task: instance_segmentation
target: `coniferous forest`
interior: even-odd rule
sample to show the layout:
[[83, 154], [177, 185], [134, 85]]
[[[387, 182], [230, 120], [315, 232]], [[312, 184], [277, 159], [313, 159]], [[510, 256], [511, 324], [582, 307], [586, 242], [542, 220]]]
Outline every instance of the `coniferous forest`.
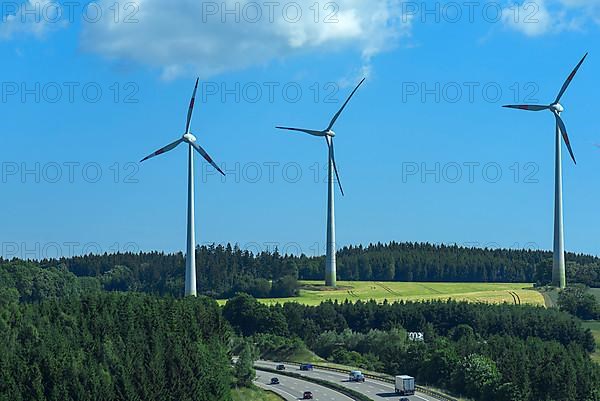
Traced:
[[231, 377], [227, 343], [230, 331], [216, 304], [206, 298], [177, 300], [132, 293], [99, 292], [88, 295], [43, 298], [35, 303], [20, 302], [16, 289], [0, 289], [0, 401], [135, 400], [178, 401], [182, 400], [197, 401], [229, 400]]

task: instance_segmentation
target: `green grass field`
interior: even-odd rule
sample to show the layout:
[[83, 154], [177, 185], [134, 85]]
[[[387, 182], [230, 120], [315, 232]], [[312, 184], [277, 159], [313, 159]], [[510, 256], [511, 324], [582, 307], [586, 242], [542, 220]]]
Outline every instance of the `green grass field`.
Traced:
[[252, 388], [241, 388], [232, 390], [232, 401], [281, 401], [284, 399], [272, 392], [260, 389], [257, 386]]
[[345, 281], [338, 282], [338, 289], [326, 288], [321, 282], [313, 281], [301, 281], [302, 287], [299, 298], [262, 299], [259, 301], [269, 304], [289, 302], [297, 302], [309, 305], [316, 305], [326, 300], [334, 300], [343, 301], [347, 299], [351, 301], [361, 300], [365, 301], [373, 299], [379, 302], [386, 300], [391, 302], [401, 300], [419, 301], [437, 299], [444, 299], [465, 300], [471, 302], [526, 304], [545, 305], [544, 297], [533, 288], [532, 284], [522, 283], [428, 283], [406, 282], [367, 282]]

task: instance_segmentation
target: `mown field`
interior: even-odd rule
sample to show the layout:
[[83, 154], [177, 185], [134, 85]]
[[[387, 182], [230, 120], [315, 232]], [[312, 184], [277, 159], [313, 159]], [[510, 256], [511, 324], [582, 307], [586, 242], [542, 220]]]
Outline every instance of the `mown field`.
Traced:
[[544, 297], [534, 289], [532, 284], [524, 283], [425, 283], [411, 282], [367, 282], [345, 281], [338, 282], [338, 288], [334, 290], [326, 287], [321, 282], [313, 281], [301, 281], [302, 287], [299, 297], [290, 298], [262, 299], [260, 301], [268, 304], [290, 302], [298, 302], [309, 305], [316, 305], [326, 300], [334, 300], [343, 301], [347, 299], [351, 301], [365, 301], [373, 299], [379, 302], [404, 300], [419, 301], [437, 299], [444, 299], [465, 300], [471, 302], [526, 304], [544, 305]]

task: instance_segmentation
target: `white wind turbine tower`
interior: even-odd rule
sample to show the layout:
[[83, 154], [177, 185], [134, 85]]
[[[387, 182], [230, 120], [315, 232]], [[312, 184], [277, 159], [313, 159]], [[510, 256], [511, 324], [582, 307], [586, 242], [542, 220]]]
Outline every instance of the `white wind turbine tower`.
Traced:
[[187, 221], [187, 237], [186, 260], [185, 285], [185, 296], [196, 296], [197, 292], [196, 281], [195, 248], [194, 213], [194, 182], [193, 159], [194, 149], [200, 153], [212, 166], [222, 174], [225, 175], [208, 154], [200, 145], [196, 143], [196, 138], [190, 131], [190, 125], [199, 79], [197, 79], [194, 88], [188, 111], [185, 131], [182, 137], [142, 159], [141, 162], [172, 150], [182, 143], [188, 143], [188, 198]]
[[353, 91], [339, 110], [333, 117], [326, 129], [319, 131], [299, 128], [281, 127], [279, 126], [275, 128], [303, 132], [311, 135], [325, 138], [328, 148], [328, 201], [327, 224], [326, 262], [325, 271], [325, 284], [332, 287], [336, 287], [336, 257], [335, 234], [334, 201], [334, 172], [342, 195], [344, 195], [335, 161], [333, 137], [336, 135], [332, 129], [335, 123], [354, 94], [366, 79], [364, 77]]
[[548, 110], [552, 112], [555, 118], [556, 122], [555, 155], [555, 199], [553, 260], [552, 283], [555, 287], [566, 288], [566, 277], [563, 224], [562, 189], [562, 169], [561, 146], [561, 133], [571, 157], [575, 164], [576, 163], [565, 125], [560, 115], [565, 110], [559, 102], [575, 75], [587, 56], [587, 52], [573, 70], [564, 83], [553, 103], [549, 105], [506, 105], [502, 107], [520, 109], [530, 111], [537, 111]]

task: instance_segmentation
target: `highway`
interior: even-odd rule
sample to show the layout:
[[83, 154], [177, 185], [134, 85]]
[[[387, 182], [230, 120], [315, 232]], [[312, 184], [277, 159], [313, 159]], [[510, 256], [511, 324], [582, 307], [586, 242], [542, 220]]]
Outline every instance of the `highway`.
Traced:
[[[296, 401], [302, 398], [304, 391], [311, 391], [315, 401], [353, 401], [353, 399], [331, 389], [313, 383], [283, 375], [257, 370], [254, 383], [261, 388], [268, 389], [278, 394], [288, 401]], [[280, 380], [280, 384], [272, 385], [270, 383], [272, 377], [276, 377]]]
[[[371, 379], [366, 379], [365, 383], [349, 382], [347, 374], [344, 373], [318, 369], [316, 368], [312, 371], [300, 371], [298, 366], [285, 364], [286, 371], [296, 373], [305, 376], [312, 377], [331, 382], [341, 385], [363, 394], [375, 401], [396, 401], [401, 397], [395, 393], [394, 384]], [[411, 401], [437, 401], [437, 399], [427, 395], [423, 394], [417, 392], [414, 396], [407, 397]], [[257, 361], [254, 365], [274, 369], [278, 363], [266, 361]], [[305, 385], [311, 392], [310, 388], [317, 385], [310, 383], [305, 383]], [[265, 372], [257, 371], [257, 374], [269, 374]]]

